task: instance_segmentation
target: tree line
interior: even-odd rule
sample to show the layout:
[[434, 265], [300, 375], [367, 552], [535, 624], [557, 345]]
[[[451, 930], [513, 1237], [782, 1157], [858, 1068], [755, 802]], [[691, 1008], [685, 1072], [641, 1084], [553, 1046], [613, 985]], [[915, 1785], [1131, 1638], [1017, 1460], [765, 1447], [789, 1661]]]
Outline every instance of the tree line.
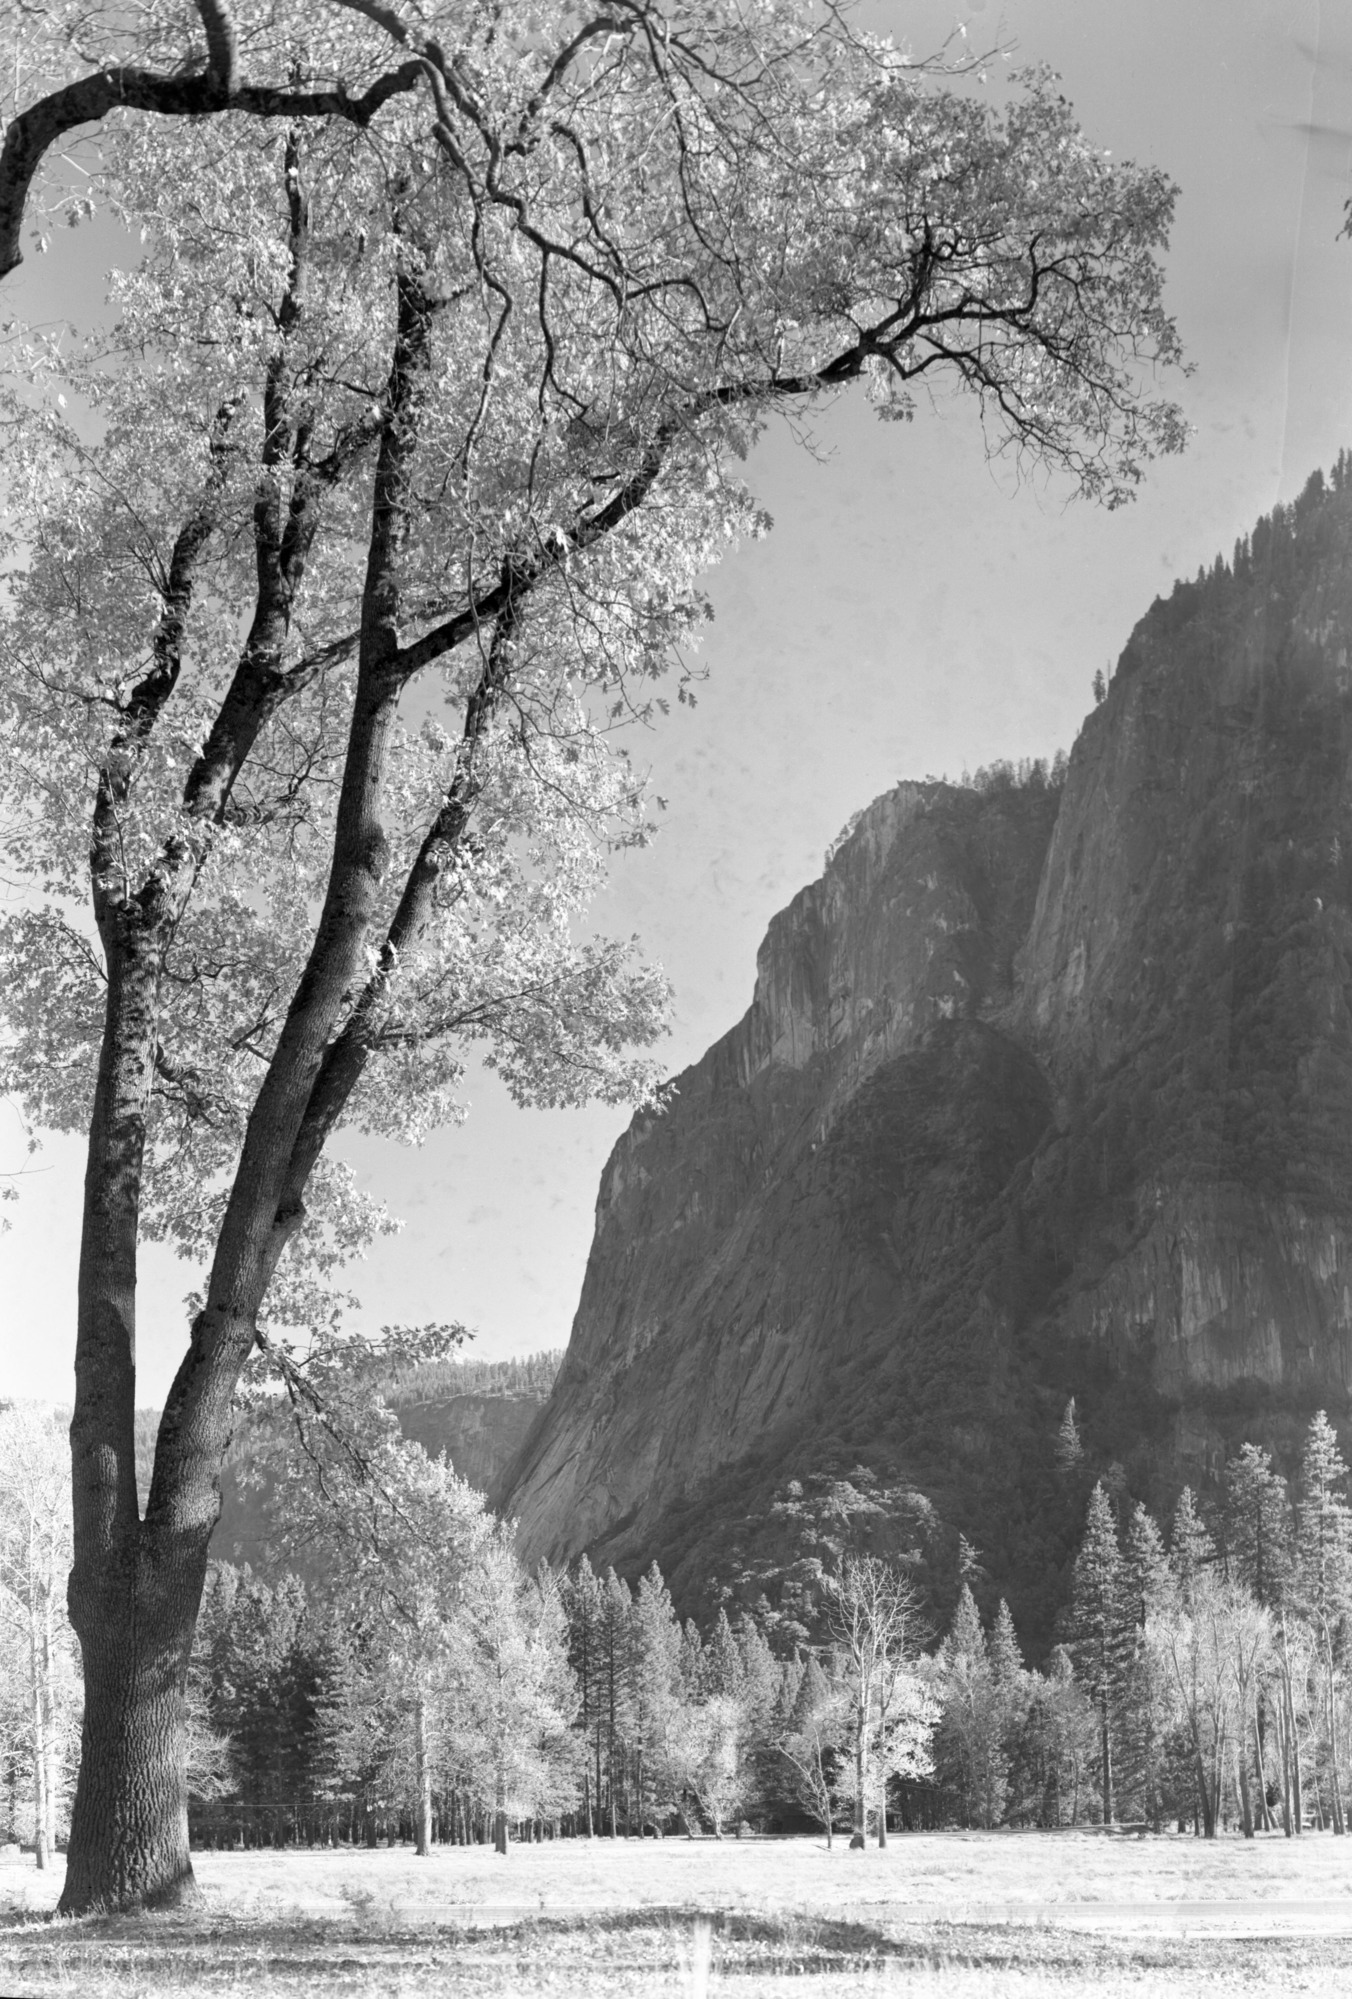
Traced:
[[[1165, 1532], [1146, 1509], [1095, 1483], [1056, 1643], [1043, 1669], [1027, 1664], [1007, 1604], [982, 1618], [977, 1554], [960, 1539], [957, 1605], [942, 1633], [905, 1563], [847, 1551], [817, 1566], [808, 1636], [760, 1601], [704, 1625], [681, 1619], [656, 1563], [634, 1583], [588, 1563], [527, 1573], [481, 1495], [400, 1433], [382, 1402], [353, 1396], [276, 1447], [268, 1506], [287, 1555], [307, 1576], [212, 1564], [188, 1680], [190, 1825], [197, 1846], [494, 1842], [550, 1836], [642, 1836], [817, 1828], [860, 1844], [896, 1829], [1131, 1822], [1198, 1832], [1346, 1830], [1347, 1744], [1352, 1735], [1352, 1523], [1347, 1466], [1325, 1414], [1313, 1417], [1293, 1487], [1253, 1442], [1232, 1458], [1205, 1510], [1185, 1487]], [[42, 1865], [68, 1825], [80, 1709], [78, 1654], [61, 1601], [72, 1531], [60, 1428], [52, 1415], [16, 1406], [0, 1412], [0, 1748], [6, 1837], [33, 1844]], [[1072, 1404], [1059, 1446], [1068, 1475], [1080, 1468]]]

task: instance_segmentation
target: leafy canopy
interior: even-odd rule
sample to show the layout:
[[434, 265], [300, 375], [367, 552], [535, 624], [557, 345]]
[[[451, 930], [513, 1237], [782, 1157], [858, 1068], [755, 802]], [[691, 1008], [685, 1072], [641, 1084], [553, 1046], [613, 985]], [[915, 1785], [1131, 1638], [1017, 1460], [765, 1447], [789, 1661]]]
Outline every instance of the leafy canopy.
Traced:
[[[18, 19], [27, 95], [6, 142], [13, 156], [97, 101], [104, 112], [90, 193], [48, 197], [73, 220], [97, 197], [144, 237], [143, 261], [111, 279], [117, 322], [108, 333], [20, 341], [3, 405], [10, 570], [0, 637], [3, 858], [25, 894], [0, 931], [6, 965], [0, 1079], [40, 1128], [83, 1128], [106, 1027], [108, 938], [138, 935], [146, 962], [144, 1229], [209, 1262], [265, 1077], [291, 1102], [276, 1072], [287, 1020], [331, 977], [328, 1054], [300, 1112], [289, 1187], [306, 1209], [267, 1306], [283, 1325], [321, 1318], [326, 1279], [384, 1221], [322, 1148], [342, 1122], [412, 1141], [458, 1114], [466, 1044], [478, 1040], [521, 1102], [642, 1101], [657, 1073], [635, 1054], [661, 1031], [666, 983], [623, 940], [582, 940], [579, 924], [614, 847], [649, 837], [642, 787], [614, 732], [658, 702], [653, 685], [696, 641], [707, 613], [699, 578], [729, 543], [766, 525], [734, 471], [771, 412], [860, 378], [883, 416], [909, 415], [917, 385], [947, 381], [979, 397], [994, 448], [1020, 452], [1113, 506], [1184, 430], [1152, 374], [1179, 357], [1159, 270], [1174, 191], [1156, 171], [1112, 163], [1087, 144], [1048, 74], [1027, 74], [1001, 103], [856, 32], [837, 10], [742, 0], [687, 6], [428, 5], [399, 12], [367, 0], [200, 6], [201, 50], [174, 7], [125, 12], [58, 3]], [[401, 698], [389, 737], [363, 739], [363, 684]]]

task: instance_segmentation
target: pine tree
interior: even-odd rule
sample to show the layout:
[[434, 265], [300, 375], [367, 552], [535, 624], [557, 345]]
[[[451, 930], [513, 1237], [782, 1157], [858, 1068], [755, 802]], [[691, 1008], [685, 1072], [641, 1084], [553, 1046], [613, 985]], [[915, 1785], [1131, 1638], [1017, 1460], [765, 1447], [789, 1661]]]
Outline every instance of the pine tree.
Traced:
[[946, 1642], [946, 1650], [951, 1658], [986, 1663], [986, 1639], [979, 1612], [969, 1584], [964, 1580]]
[[705, 1679], [708, 1694], [738, 1699], [742, 1691], [744, 1672], [743, 1658], [725, 1608], [721, 1606], [706, 1654]]
[[1335, 1679], [1336, 1663], [1352, 1602], [1352, 1514], [1346, 1496], [1348, 1469], [1326, 1414], [1321, 1409], [1310, 1421], [1302, 1461], [1296, 1525], [1295, 1604], [1315, 1633], [1324, 1687], [1325, 1724], [1328, 1742], [1333, 1828], [1338, 1835], [1346, 1831], [1339, 1764], [1340, 1750]]
[[628, 1587], [613, 1569], [608, 1571], [602, 1589], [601, 1615], [598, 1626], [599, 1648], [601, 1729], [604, 1749], [606, 1808], [611, 1838], [618, 1835], [619, 1792], [622, 1778], [625, 1750], [631, 1726], [630, 1671], [632, 1598]]
[[744, 1774], [743, 1812], [752, 1813], [766, 1806], [774, 1790], [779, 1770], [777, 1742], [782, 1716], [785, 1669], [774, 1656], [762, 1629], [753, 1617], [746, 1615], [739, 1619], [736, 1636], [741, 1668], [741, 1687], [738, 1702], [739, 1728], [739, 1752]]
[[1063, 1476], [1070, 1476], [1079, 1470], [1083, 1462], [1084, 1453], [1078, 1427], [1075, 1397], [1071, 1397], [1067, 1403], [1057, 1435], [1055, 1450], [1056, 1463]]
[[682, 1635], [669, 1592], [655, 1560], [638, 1584], [631, 1615], [631, 1694], [633, 1717], [631, 1744], [634, 1758], [634, 1787], [640, 1833], [650, 1816], [650, 1803], [659, 1813], [671, 1800], [671, 1741], [677, 1713], [683, 1702], [681, 1667]]
[[1074, 1566], [1067, 1632], [1076, 1671], [1094, 1703], [1099, 1723], [1100, 1770], [1103, 1823], [1113, 1823], [1115, 1809], [1113, 1753], [1132, 1650], [1132, 1624], [1127, 1592], [1127, 1576], [1119, 1546], [1112, 1506], [1100, 1481], [1090, 1495], [1085, 1531]]
[[847, 1695], [842, 1683], [830, 1679], [815, 1656], [810, 1654], [799, 1680], [795, 1701], [779, 1750], [792, 1772], [795, 1796], [824, 1828], [828, 1850], [832, 1845], [838, 1779], [844, 1766], [847, 1723]]
[[1225, 1468], [1223, 1515], [1227, 1564], [1233, 1578], [1247, 1588], [1266, 1608], [1273, 1608], [1283, 1601], [1289, 1586], [1292, 1562], [1290, 1506], [1285, 1481], [1272, 1470], [1269, 1452], [1248, 1441]]
[[601, 1629], [603, 1614], [603, 1589], [585, 1554], [581, 1555], [572, 1574], [563, 1581], [561, 1596], [567, 1623], [569, 1660], [577, 1681], [579, 1702], [578, 1724], [585, 1748], [582, 1769], [582, 1814], [588, 1839], [595, 1834], [595, 1814], [599, 1809], [604, 1711], [601, 1670]]
[[1132, 1659], [1125, 1710], [1126, 1753], [1138, 1783], [1146, 1815], [1155, 1831], [1161, 1827], [1171, 1705], [1169, 1677], [1154, 1640], [1154, 1621], [1169, 1611], [1176, 1599], [1176, 1588], [1160, 1528], [1142, 1504], [1137, 1503], [1128, 1527], [1125, 1555], [1125, 1569], [1132, 1626]]
[[1339, 1450], [1336, 1434], [1323, 1411], [1318, 1411], [1309, 1424], [1302, 1461], [1296, 1527], [1296, 1595], [1301, 1612], [1312, 1622], [1336, 1627], [1347, 1609], [1349, 1598], [1349, 1549], [1352, 1544], [1352, 1518], [1345, 1492], [1349, 1470]]
[[1216, 1560], [1215, 1544], [1197, 1509], [1191, 1489], [1184, 1486], [1176, 1505], [1170, 1539], [1170, 1567], [1184, 1610], [1190, 1608], [1198, 1579]]
[[989, 1635], [987, 1649], [999, 1720], [1000, 1744], [1004, 1760], [1006, 1779], [1005, 1818], [1025, 1818], [1033, 1802], [1029, 1799], [1024, 1737], [1033, 1689], [1009, 1606], [1002, 1597]]
[[1001, 1597], [988, 1642], [989, 1657], [994, 1678], [1004, 1697], [1008, 1698], [1015, 1692], [1026, 1673], [1023, 1656], [1010, 1610], [1005, 1599]]
[[944, 1689], [939, 1748], [962, 1799], [964, 1822], [988, 1828], [1001, 1822], [1007, 1790], [1007, 1760], [1004, 1752], [1002, 1701], [977, 1605], [965, 1581], [941, 1653]]
[[[1225, 1468], [1223, 1520], [1227, 1569], [1231, 1577], [1268, 1611], [1280, 1613], [1289, 1598], [1294, 1557], [1290, 1503], [1285, 1480], [1272, 1470], [1269, 1452], [1248, 1441]], [[1251, 1724], [1257, 1775], [1257, 1819], [1265, 1830], [1275, 1824], [1268, 1803], [1266, 1757], [1269, 1734], [1275, 1721], [1279, 1743], [1284, 1741], [1281, 1699], [1274, 1703], [1272, 1687], [1258, 1673], [1244, 1718], [1246, 1734]]]

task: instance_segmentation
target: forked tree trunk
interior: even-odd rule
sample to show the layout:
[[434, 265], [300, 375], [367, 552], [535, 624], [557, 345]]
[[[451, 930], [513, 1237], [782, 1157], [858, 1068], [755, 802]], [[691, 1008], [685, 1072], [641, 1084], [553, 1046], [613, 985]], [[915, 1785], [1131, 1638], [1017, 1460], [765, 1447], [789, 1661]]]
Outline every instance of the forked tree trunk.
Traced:
[[[386, 849], [380, 818], [383, 766], [400, 696], [395, 562], [407, 524], [407, 470], [428, 350], [429, 308], [413, 286], [400, 281], [398, 330], [376, 473], [358, 676], [338, 806], [330, 876], [305, 975], [298, 984], [249, 1119], [201, 1310], [163, 1411], [145, 1520], [139, 1516], [134, 1467], [135, 1293], [147, 1106], [160, 1043], [159, 996], [162, 955], [193, 873], [192, 847], [175, 833], [139, 893], [125, 883], [119, 818], [137, 756], [177, 678], [193, 564], [210, 529], [209, 510], [189, 522], [178, 539], [152, 666], [126, 702], [124, 727], [99, 773], [91, 850], [93, 901], [107, 966], [104, 1023], [90, 1124], [79, 1273], [75, 1411], [71, 1427], [75, 1554], [68, 1605], [83, 1654], [86, 1694], [82, 1752], [62, 1913], [178, 1903], [194, 1892], [187, 1837], [184, 1688], [230, 1429], [232, 1392], [255, 1341], [257, 1317], [280, 1256], [303, 1219], [308, 1175], [362, 1067], [333, 1033], [347, 994], [360, 987], [363, 950], [374, 924]], [[207, 819], [226, 795], [266, 715], [268, 687], [250, 642], [184, 794], [188, 815]], [[278, 589], [260, 589], [255, 636], [284, 637]], [[259, 546], [279, 585], [277, 548]]]

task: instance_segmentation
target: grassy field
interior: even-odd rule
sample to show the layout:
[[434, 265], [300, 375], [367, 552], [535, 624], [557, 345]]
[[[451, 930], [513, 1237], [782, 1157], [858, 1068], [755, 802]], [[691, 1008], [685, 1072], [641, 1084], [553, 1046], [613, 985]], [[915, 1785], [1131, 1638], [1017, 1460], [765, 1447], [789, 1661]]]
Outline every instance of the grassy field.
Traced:
[[574, 1842], [518, 1847], [504, 1860], [484, 1849], [444, 1849], [420, 1863], [408, 1849], [199, 1855], [203, 1901], [191, 1914], [68, 1923], [50, 1920], [61, 1874], [37, 1874], [30, 1856], [0, 1861], [0, 1992], [175, 1995], [327, 1993], [580, 1996], [744, 1994], [746, 1999], [875, 1993], [994, 1999], [1004, 1995], [1235, 1994], [1270, 1984], [1284, 1994], [1352, 1991], [1352, 1843], [1327, 1836], [1256, 1840], [959, 1833], [897, 1837], [885, 1852], [827, 1851], [819, 1840]]

